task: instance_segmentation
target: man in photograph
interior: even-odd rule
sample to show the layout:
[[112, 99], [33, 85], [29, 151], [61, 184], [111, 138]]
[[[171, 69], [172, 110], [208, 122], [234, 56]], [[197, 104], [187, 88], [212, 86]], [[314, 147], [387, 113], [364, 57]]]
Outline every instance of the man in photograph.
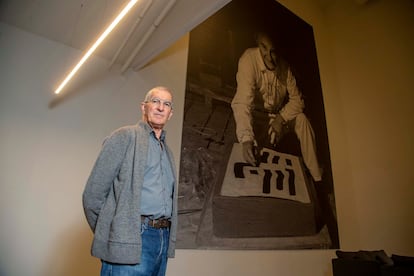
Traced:
[[277, 146], [283, 137], [289, 132], [295, 133], [299, 141], [304, 164], [315, 182], [323, 180], [317, 156], [314, 131], [307, 117], [304, 113], [304, 102], [302, 94], [297, 85], [295, 77], [289, 65], [277, 51], [277, 41], [267, 32], [259, 31], [256, 36], [257, 47], [246, 49], [239, 60], [236, 78], [237, 84], [237, 90], [231, 104], [236, 124], [236, 133], [238, 141], [242, 144], [243, 154], [245, 161], [253, 165], [257, 165], [258, 155], [260, 148], [266, 147], [277, 150]]

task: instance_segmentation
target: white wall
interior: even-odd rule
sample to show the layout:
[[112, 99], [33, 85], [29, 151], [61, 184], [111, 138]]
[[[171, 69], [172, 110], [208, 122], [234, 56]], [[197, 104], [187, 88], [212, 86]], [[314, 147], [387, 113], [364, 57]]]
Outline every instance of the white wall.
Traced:
[[413, 101], [414, 73], [414, 2], [410, 0], [378, 0], [359, 7], [350, 1], [341, 1], [329, 10], [328, 22], [337, 82], [336, 98], [328, 96], [334, 88], [324, 89], [328, 109], [333, 101], [337, 109], [331, 113], [342, 113], [343, 124], [337, 126], [330, 118], [335, 117], [328, 113], [329, 133], [333, 148], [332, 154], [333, 160], [341, 242], [343, 248], [350, 249], [364, 248], [368, 249], [383, 248], [389, 253], [414, 255], [414, 172], [412, 168], [414, 163], [414, 125], [412, 121], [414, 117]]
[[138, 73], [129, 72], [124, 76], [107, 70], [107, 63], [97, 58], [87, 63], [78, 76], [84, 81], [75, 81], [76, 90], [69, 86], [67, 91], [61, 92], [73, 96], [65, 98], [53, 108], [47, 107], [54, 98], [53, 90], [73, 63], [80, 57], [81, 53], [64, 46], [4, 25], [0, 25], [0, 81], [1, 85], [0, 112], [0, 225], [0, 275], [10, 276], [31, 275], [97, 275], [100, 263], [90, 256], [91, 232], [84, 217], [81, 200], [82, 191], [105, 136], [116, 128], [128, 124], [135, 124], [141, 115], [139, 108], [146, 92], [154, 86], [162, 84], [172, 88], [177, 98], [174, 115], [166, 130], [171, 132], [168, 138], [179, 164], [183, 103], [187, 54], [188, 36], [183, 38]]
[[[64, 46], [4, 25], [0, 26], [0, 275], [10, 276], [31, 275], [98, 275], [99, 261], [89, 256], [89, 249], [92, 236], [84, 218], [81, 203], [81, 193], [104, 136], [119, 126], [135, 123], [140, 115], [138, 105], [144, 94], [151, 87], [160, 84], [170, 86], [175, 92], [175, 114], [168, 127], [168, 138], [178, 162], [179, 154], [188, 42], [187, 35], [138, 73], [129, 72], [123, 76], [106, 71], [107, 62], [96, 58], [88, 63], [67, 93], [68, 97], [52, 109], [47, 106], [54, 97], [53, 90], [66, 72], [80, 56], [79, 52]], [[414, 68], [413, 2], [409, 0], [372, 0], [370, 4], [359, 7], [352, 1], [338, 1], [324, 13], [316, 8], [312, 0], [282, 0], [284, 5], [313, 26], [315, 35], [326, 110], [338, 214], [341, 245], [344, 250], [373, 249], [384, 249], [389, 253], [414, 255], [414, 219], [413, 215], [414, 181], [413, 126], [414, 110], [411, 106]], [[178, 250], [176, 258], [170, 261], [167, 275], [257, 275], [320, 276], [331, 275], [330, 259], [334, 256], [333, 250], [264, 251], [250, 251]]]

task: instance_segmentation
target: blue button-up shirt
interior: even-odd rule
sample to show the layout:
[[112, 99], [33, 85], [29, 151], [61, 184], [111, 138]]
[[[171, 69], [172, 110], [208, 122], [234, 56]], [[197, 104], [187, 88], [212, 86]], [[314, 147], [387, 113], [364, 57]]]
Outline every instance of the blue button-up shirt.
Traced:
[[162, 218], [170, 218], [172, 213], [172, 200], [174, 179], [170, 162], [164, 145], [165, 141], [165, 132], [163, 131], [159, 140], [156, 137], [154, 131], [151, 131], [150, 137], [147, 166], [145, 170], [143, 187], [141, 197], [141, 214], [150, 216], [154, 219]]

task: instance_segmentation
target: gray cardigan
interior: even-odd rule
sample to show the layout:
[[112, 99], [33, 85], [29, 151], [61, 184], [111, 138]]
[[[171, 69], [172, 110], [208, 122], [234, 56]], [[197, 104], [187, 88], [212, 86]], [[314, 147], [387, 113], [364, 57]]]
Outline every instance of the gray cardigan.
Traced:
[[[149, 140], [151, 129], [147, 123], [140, 121], [137, 125], [123, 127], [115, 131], [105, 139], [102, 149], [96, 161], [83, 192], [83, 207], [88, 222], [94, 234], [92, 249], [92, 255], [105, 261], [123, 264], [135, 264], [140, 262], [141, 254], [141, 226], [140, 201], [148, 150]], [[166, 147], [174, 176], [173, 208], [168, 253], [168, 257], [174, 257], [175, 252], [177, 221], [177, 204], [178, 192], [175, 165], [171, 150]]]

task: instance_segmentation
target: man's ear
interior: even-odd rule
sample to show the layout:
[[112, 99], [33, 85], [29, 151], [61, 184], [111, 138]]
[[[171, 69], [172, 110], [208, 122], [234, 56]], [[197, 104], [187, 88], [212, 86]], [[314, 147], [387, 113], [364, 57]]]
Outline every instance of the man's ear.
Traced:
[[168, 120], [170, 120], [171, 116], [172, 118], [173, 113], [172, 109], [168, 117]]
[[141, 108], [142, 114], [145, 114], [145, 104], [143, 101], [141, 104]]

